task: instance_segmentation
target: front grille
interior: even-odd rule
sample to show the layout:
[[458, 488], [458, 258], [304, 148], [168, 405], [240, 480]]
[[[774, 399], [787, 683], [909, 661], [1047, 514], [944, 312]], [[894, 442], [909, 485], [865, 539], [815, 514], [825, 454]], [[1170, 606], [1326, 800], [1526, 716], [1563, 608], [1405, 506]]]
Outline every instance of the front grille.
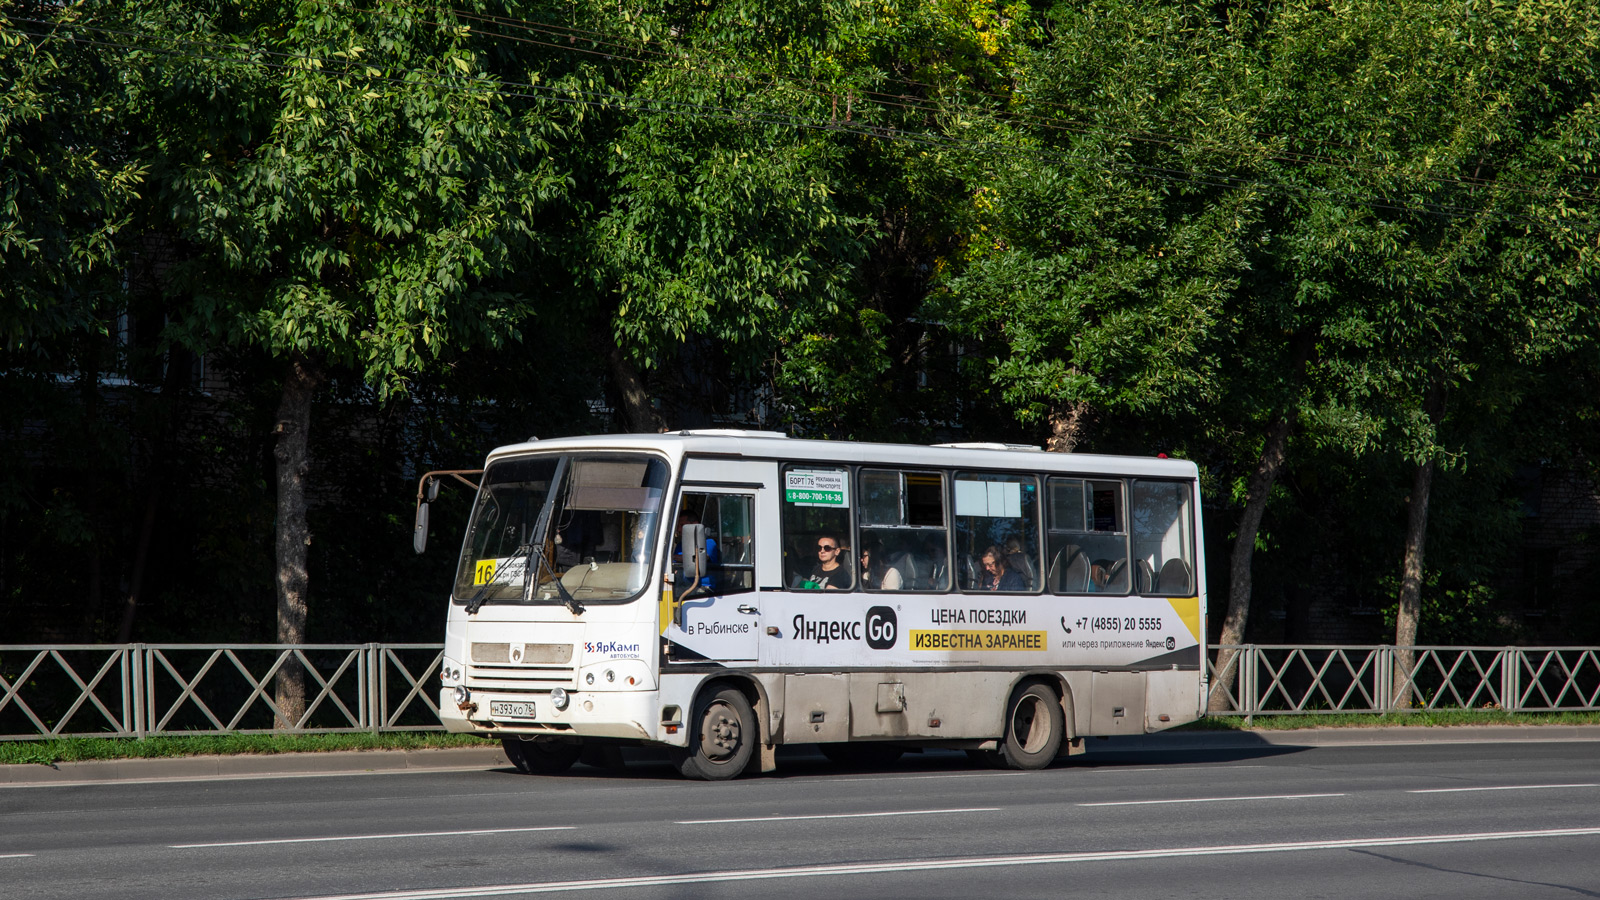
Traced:
[[541, 664], [563, 664], [572, 661], [573, 644], [529, 643], [486, 643], [476, 642], [471, 645], [471, 661], [475, 663], [501, 664], [510, 663]]
[[546, 693], [556, 687], [576, 689], [576, 670], [568, 666], [548, 665], [499, 665], [469, 664], [466, 671], [466, 684], [470, 689], [503, 693]]

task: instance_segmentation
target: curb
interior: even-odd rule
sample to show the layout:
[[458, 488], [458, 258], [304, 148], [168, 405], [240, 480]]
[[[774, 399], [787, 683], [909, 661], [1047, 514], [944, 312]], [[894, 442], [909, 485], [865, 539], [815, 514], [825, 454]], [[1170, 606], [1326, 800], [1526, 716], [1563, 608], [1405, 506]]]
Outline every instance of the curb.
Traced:
[[473, 771], [510, 766], [499, 746], [422, 750], [382, 750], [183, 757], [62, 762], [52, 765], [0, 764], [0, 789], [7, 786], [87, 784], [168, 780], [218, 780], [271, 777], [377, 774], [411, 771]]

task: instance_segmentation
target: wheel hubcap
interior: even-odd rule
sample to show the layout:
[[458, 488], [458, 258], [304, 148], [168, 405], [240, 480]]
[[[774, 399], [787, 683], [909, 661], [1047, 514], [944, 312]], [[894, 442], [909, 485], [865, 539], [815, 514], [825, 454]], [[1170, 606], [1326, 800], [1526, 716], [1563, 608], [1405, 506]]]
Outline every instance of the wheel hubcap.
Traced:
[[1033, 753], [1039, 751], [1045, 745], [1047, 728], [1041, 720], [1048, 718], [1041, 706], [1042, 701], [1038, 697], [1027, 696], [1019, 703], [1013, 716], [1012, 729], [1013, 735], [1024, 752]]
[[739, 748], [741, 741], [741, 728], [738, 720], [730, 708], [719, 702], [708, 709], [702, 724], [701, 735], [702, 750], [707, 757], [720, 760], [733, 756]]

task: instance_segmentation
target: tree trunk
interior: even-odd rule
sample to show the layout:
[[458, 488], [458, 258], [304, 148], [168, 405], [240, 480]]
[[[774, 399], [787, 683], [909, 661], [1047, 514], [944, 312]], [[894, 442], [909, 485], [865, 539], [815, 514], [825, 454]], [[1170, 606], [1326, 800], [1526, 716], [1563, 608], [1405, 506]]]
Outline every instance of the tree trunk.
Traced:
[[[1247, 495], [1231, 557], [1229, 603], [1219, 641], [1220, 646], [1242, 644], [1248, 620], [1252, 588], [1252, 562], [1255, 542], [1268, 500], [1286, 457], [1287, 439], [1293, 428], [1293, 419], [1287, 414], [1278, 419], [1268, 432], [1261, 456], [1247, 487]], [[1207, 706], [1210, 712], [1229, 711], [1229, 696], [1238, 674], [1236, 670], [1237, 651], [1219, 649], [1215, 677], [1210, 689]]]
[[[308, 437], [312, 399], [321, 374], [307, 357], [297, 353], [291, 358], [283, 386], [276, 426], [277, 513], [275, 531], [277, 602], [277, 643], [292, 645], [304, 643], [306, 629], [308, 581], [307, 556], [311, 539], [306, 514], [306, 479], [308, 468]], [[279, 670], [276, 681], [277, 728], [297, 727], [306, 710], [305, 674], [297, 660], [290, 659]]]
[[[1431, 454], [1417, 467], [1408, 503], [1408, 524], [1396, 618], [1394, 688], [1393, 703], [1397, 706], [1409, 706], [1414, 690], [1411, 684], [1415, 664], [1414, 651], [1420, 616], [1420, 594], [1424, 573], [1426, 533], [1432, 480], [1436, 463]], [[1425, 411], [1436, 430], [1443, 413], [1443, 390], [1438, 384], [1430, 388], [1425, 404]]]
[[607, 349], [607, 358], [611, 376], [620, 399], [626, 426], [631, 433], [657, 433], [661, 431], [664, 423], [652, 404], [650, 396], [638, 371], [613, 341]]
[[142, 590], [145, 570], [154, 531], [156, 517], [159, 507], [161, 488], [161, 474], [154, 465], [152, 475], [153, 483], [148, 494], [130, 579], [129, 591], [125, 600], [118, 630], [117, 643], [131, 643], [133, 627]]

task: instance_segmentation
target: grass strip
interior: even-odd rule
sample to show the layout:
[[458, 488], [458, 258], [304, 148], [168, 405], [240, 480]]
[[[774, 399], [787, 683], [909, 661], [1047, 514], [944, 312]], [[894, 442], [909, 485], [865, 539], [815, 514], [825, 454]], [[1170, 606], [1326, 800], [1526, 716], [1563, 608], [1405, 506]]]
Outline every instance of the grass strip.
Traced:
[[379, 734], [361, 733], [299, 734], [160, 735], [143, 739], [72, 737], [33, 741], [0, 741], [0, 764], [44, 764], [97, 760], [167, 758], [206, 755], [241, 755], [373, 750], [408, 750], [490, 746], [484, 738], [471, 735], [430, 732], [385, 732]]
[[1294, 730], [1311, 728], [1432, 727], [1485, 726], [1600, 725], [1600, 712], [1509, 712], [1501, 710], [1417, 710], [1419, 711], [1372, 714], [1255, 715], [1247, 726], [1245, 716], [1210, 716], [1174, 729], [1187, 731]]

